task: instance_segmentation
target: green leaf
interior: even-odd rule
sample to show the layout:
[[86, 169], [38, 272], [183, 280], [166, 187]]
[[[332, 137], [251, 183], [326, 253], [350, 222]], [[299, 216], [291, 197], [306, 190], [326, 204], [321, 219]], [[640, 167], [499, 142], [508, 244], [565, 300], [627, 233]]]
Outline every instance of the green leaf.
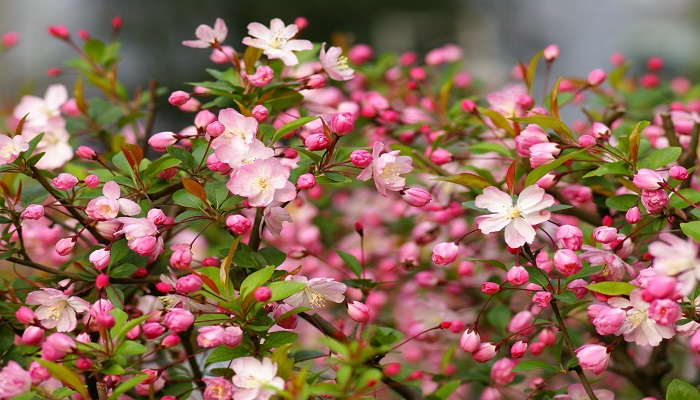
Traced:
[[615, 282], [608, 281], [604, 282], [600, 282], [584, 286], [588, 290], [610, 296], [629, 295], [633, 290], [639, 287], [626, 282]]
[[468, 146], [469, 151], [473, 153], [479, 153], [495, 152], [509, 158], [513, 158], [513, 154], [506, 147], [501, 144], [492, 142], [480, 142]]
[[494, 125], [506, 131], [511, 137], [515, 137], [515, 133], [509, 121], [501, 114], [491, 109], [480, 107], [477, 108], [479, 113], [488, 117]]
[[597, 176], [603, 176], [608, 174], [619, 175], [630, 175], [630, 172], [626, 166], [626, 162], [622, 161], [611, 163], [607, 163], [583, 176], [583, 178], [587, 178]]
[[694, 222], [682, 223], [680, 224], [681, 230], [690, 238], [696, 242], [700, 243], [700, 221], [692, 221]]
[[169, 146], [165, 149], [167, 149], [168, 154], [172, 156], [172, 157], [181, 161], [183, 168], [189, 171], [193, 170], [196, 166], [196, 162], [193, 156], [190, 152], [179, 147]]
[[546, 276], [546, 272], [542, 270], [535, 267], [529, 266], [525, 266], [525, 268], [528, 273], [530, 282], [537, 284], [546, 290], [550, 283]]
[[359, 262], [356, 257], [348, 253], [339, 250], [335, 251], [355, 275], [359, 278], [361, 278], [362, 268]]
[[131, 167], [128, 162], [126, 157], [122, 151], [119, 152], [112, 157], [112, 162], [116, 168], [120, 169], [119, 170], [128, 174], [131, 170]]
[[25, 159], [28, 159], [32, 154], [43, 137], [44, 136], [44, 132], [43, 132], [33, 138], [29, 141], [29, 145], [28, 149], [24, 152], [23, 153], [25, 157]]
[[635, 163], [637, 162], [641, 140], [641, 132], [651, 123], [648, 121], [639, 121], [635, 126], [630, 133], [628, 137], [628, 161]]
[[208, 201], [213, 205], [215, 209], [219, 209], [228, 197], [230, 194], [230, 192], [224, 183], [220, 182], [213, 182], [209, 183], [205, 186], [205, 190], [207, 197]]
[[678, 160], [683, 150], [679, 147], [666, 147], [668, 148], [655, 149], [649, 154], [645, 156], [638, 162], [637, 167], [640, 168], [656, 169], [665, 166], [670, 163]]
[[280, 266], [286, 259], [286, 254], [278, 249], [273, 247], [266, 247], [257, 251], [266, 261], [268, 265]]
[[266, 349], [278, 348], [279, 347], [286, 344], [295, 342], [299, 337], [299, 335], [293, 332], [281, 331], [273, 332], [268, 335], [263, 344], [263, 348]]
[[576, 301], [576, 294], [571, 291], [566, 291], [559, 294], [553, 294], [554, 299], [555, 298], [563, 303], [572, 303]]
[[62, 365], [57, 364], [47, 360], [37, 359], [36, 361], [49, 371], [52, 376], [78, 392], [85, 399], [89, 398], [88, 394], [84, 386], [78, 377], [74, 372]]
[[304, 289], [306, 286], [303, 282], [285, 281], [277, 281], [275, 282], [271, 282], [268, 286], [272, 292], [272, 296], [268, 302], [272, 302], [281, 300], [286, 298]]
[[464, 258], [464, 260], [469, 261], [478, 261], [486, 263], [496, 267], [504, 271], [507, 271], [507, 267], [500, 261], [493, 259], [481, 259], [477, 258], [467, 257], [468, 258]]
[[[686, 208], [696, 203], [700, 202], [700, 192], [694, 189], [688, 188], [677, 191], [680, 196], [674, 193], [670, 195], [669, 203], [669, 207], [674, 208]], [[681, 196], [690, 201], [690, 205], [686, 200], [684, 200]]]
[[634, 206], [639, 196], [631, 194], [626, 194], [617, 196], [606, 199], [605, 203], [607, 207], [612, 209], [625, 211]]
[[60, 398], [64, 398], [77, 393], [76, 391], [68, 387], [61, 387], [56, 389], [51, 393], [53, 397]]
[[271, 142], [274, 143], [281, 139], [285, 135], [290, 132], [310, 122], [319, 118], [318, 116], [308, 116], [306, 117], [302, 117], [288, 123], [279, 128], [275, 133]]
[[181, 206], [190, 208], [203, 209], [203, 204], [201, 200], [188, 192], [187, 190], [181, 189], [173, 194], [173, 203]]
[[112, 328], [111, 333], [114, 337], [114, 331], [116, 328], [117, 332], [115, 339], [115, 343], [121, 341], [131, 329], [140, 324], [151, 317], [147, 314], [130, 320], [124, 324], [119, 325], [115, 325], [115, 328]]
[[694, 386], [687, 382], [675, 379], [668, 385], [666, 396], [666, 400], [700, 400], [700, 392]]
[[207, 357], [206, 364], [212, 363], [231, 360], [237, 358], [249, 355], [251, 353], [247, 349], [240, 345], [236, 347], [231, 348], [221, 345], [214, 349], [210, 355]]
[[344, 182], [346, 178], [345, 176], [339, 173], [335, 172], [325, 171], [323, 174], [325, 177], [334, 182]]
[[435, 398], [433, 399], [445, 400], [455, 392], [462, 382], [459, 380], [453, 380], [442, 385], [433, 393], [428, 397], [430, 399]]
[[533, 116], [518, 118], [512, 118], [510, 119], [516, 122], [523, 122], [537, 125], [544, 129], [550, 129], [557, 133], [563, 139], [568, 139], [573, 142], [573, 136], [569, 128], [559, 119], [555, 118], [551, 116], [541, 115], [537, 115]]
[[241, 283], [240, 290], [240, 298], [245, 298], [249, 294], [269, 280], [272, 276], [276, 267], [274, 266], [268, 266], [251, 274]]
[[114, 278], [125, 277], [131, 276], [138, 268], [135, 265], [128, 263], [124, 264], [119, 264], [118, 266], [114, 266], [110, 268], [110, 272], [109, 276]]
[[508, 324], [512, 316], [512, 313], [508, 307], [501, 304], [498, 304], [493, 307], [487, 312], [487, 320], [491, 325], [500, 330], [504, 330]]
[[551, 364], [540, 361], [532, 360], [523, 361], [519, 362], [516, 366], [512, 368], [511, 372], [522, 372], [534, 370], [539, 369], [543, 369], [547, 371], [556, 372], [561, 372], [559, 368]]
[[117, 349], [115, 353], [125, 355], [136, 355], [145, 353], [149, 349], [141, 344], [134, 341], [129, 340], [123, 342]]
[[479, 188], [481, 189], [495, 185], [478, 175], [471, 173], [462, 173], [451, 176], [438, 178], [434, 178], [433, 180], [444, 181], [453, 183], [458, 184], [464, 186], [468, 188]]
[[169, 168], [174, 167], [181, 164], [182, 162], [181, 160], [174, 158], [168, 154], [169, 155], [164, 155], [150, 163], [143, 172], [143, 176], [144, 176], [150, 179], [154, 177], [159, 173]]
[[537, 181], [556, 168], [560, 166], [569, 160], [572, 159], [585, 150], [583, 149], [568, 154], [564, 156], [558, 158], [554, 160], [547, 164], [542, 165], [536, 168], [528, 174], [526, 178], [524, 183], [525, 187], [535, 184]]
[[148, 375], [144, 374], [139, 374], [123, 382], [116, 387], [111, 395], [108, 400], [115, 400], [121, 395], [126, 393], [134, 387], [140, 383], [148, 378]]
[[104, 56], [106, 48], [104, 43], [98, 40], [94, 39], [88, 39], [84, 45], [84, 50], [87, 55], [94, 61], [100, 63]]

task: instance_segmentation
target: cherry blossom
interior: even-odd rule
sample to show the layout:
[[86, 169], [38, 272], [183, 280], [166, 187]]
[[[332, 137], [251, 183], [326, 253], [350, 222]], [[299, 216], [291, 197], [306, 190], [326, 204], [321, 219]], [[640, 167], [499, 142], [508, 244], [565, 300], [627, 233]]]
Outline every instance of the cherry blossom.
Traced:
[[251, 37], [244, 38], [242, 42], [246, 45], [264, 50], [264, 54], [271, 59], [281, 59], [286, 66], [293, 66], [299, 63], [297, 56], [293, 53], [296, 51], [309, 50], [313, 49], [313, 44], [307, 40], [292, 39], [298, 34], [298, 25], [292, 24], [285, 26], [282, 20], [276, 18], [271, 20], [269, 28], [259, 23], [255, 22], [248, 25], [248, 33]]
[[103, 191], [103, 196], [98, 197], [90, 201], [85, 211], [92, 218], [99, 221], [105, 221], [113, 219], [117, 216], [120, 211], [125, 215], [132, 216], [141, 212], [140, 206], [131, 200], [121, 197], [119, 185], [114, 181], [109, 181], [104, 184]]
[[194, 33], [198, 40], [189, 40], [181, 42], [185, 46], [195, 48], [204, 48], [213, 47], [223, 42], [226, 37], [228, 32], [226, 24], [221, 18], [217, 18], [214, 25], [214, 28], [204, 24], [199, 25]]
[[378, 192], [384, 196], [387, 196], [387, 190], [392, 191], [401, 191], [405, 186], [405, 179], [399, 175], [404, 174], [413, 170], [411, 157], [405, 156], [398, 156], [399, 151], [397, 150], [382, 154], [381, 153], [384, 148], [384, 142], [376, 141], [373, 146], [372, 163], [359, 174], [357, 178], [359, 180], [365, 181], [373, 178]]
[[326, 305], [326, 301], [337, 303], [343, 302], [344, 298], [343, 294], [346, 290], [346, 285], [329, 278], [315, 278], [309, 279], [304, 276], [296, 275], [294, 276], [288, 276], [285, 280], [304, 283], [306, 286], [303, 291], [294, 294], [286, 299], [285, 302], [295, 307], [322, 308]]
[[58, 289], [44, 288], [42, 290], [29, 293], [26, 300], [27, 304], [40, 306], [34, 311], [36, 317], [46, 329], [56, 328], [57, 332], [69, 332], [74, 330], [77, 325], [76, 313], [81, 313], [89, 310], [90, 304], [86, 301], [78, 297], [66, 295]]

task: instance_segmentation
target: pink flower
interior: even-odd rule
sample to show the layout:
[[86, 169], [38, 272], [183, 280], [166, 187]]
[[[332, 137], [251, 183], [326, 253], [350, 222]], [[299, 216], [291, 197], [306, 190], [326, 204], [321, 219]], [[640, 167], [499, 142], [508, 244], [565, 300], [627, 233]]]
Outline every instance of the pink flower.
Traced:
[[[561, 400], [589, 400], [590, 398], [582, 384], [578, 383], [569, 386], [567, 390], [567, 394], [562, 394], [554, 396], [554, 399]], [[615, 396], [613, 392], [609, 390], [605, 389], [594, 390], [594, 393], [599, 400], [614, 400]]]
[[5, 135], [0, 135], [0, 165], [9, 164], [16, 160], [21, 152], [28, 150], [29, 145], [26, 139], [21, 135], [17, 135], [12, 138]]
[[326, 53], [325, 47], [326, 43], [323, 42], [319, 57], [321, 63], [324, 69], [331, 79], [338, 81], [346, 81], [354, 78], [354, 70], [348, 66], [348, 58], [342, 55], [342, 49], [338, 47], [330, 47]]
[[55, 84], [48, 87], [43, 99], [36, 96], [24, 96], [15, 108], [13, 112], [13, 117], [20, 121], [26, 114], [25, 128], [38, 128], [43, 127], [49, 124], [50, 120], [55, 120], [57, 119], [62, 121], [60, 108], [68, 99], [68, 92], [65, 86], [59, 84]]
[[511, 346], [511, 356], [514, 358], [520, 358], [524, 355], [527, 350], [528, 345], [527, 342], [523, 342], [522, 340], [518, 341]]
[[591, 372], [597, 375], [601, 374], [607, 367], [610, 357], [609, 350], [606, 346], [594, 344], [588, 344], [582, 346], [575, 350], [576, 357], [577, 357], [582, 368]]
[[647, 210], [650, 213], [658, 213], [660, 212], [669, 205], [669, 197], [667, 193], [662, 189], [656, 190], [642, 190], [641, 200], [642, 204]]
[[166, 314], [163, 323], [167, 327], [172, 331], [176, 333], [184, 332], [190, 326], [194, 323], [194, 315], [190, 311], [180, 308], [173, 308]]
[[251, 221], [247, 218], [242, 215], [237, 214], [228, 216], [226, 220], [226, 224], [233, 233], [237, 235], [242, 235], [248, 232], [252, 225]]
[[503, 358], [495, 362], [491, 369], [490, 376], [491, 380], [497, 385], [503, 386], [509, 384], [516, 377], [516, 373], [511, 370], [516, 366], [517, 362], [511, 359], [507, 358]]
[[198, 328], [199, 333], [197, 337], [197, 342], [199, 346], [204, 347], [214, 347], [218, 346], [222, 343], [225, 332], [224, 328], [218, 325], [212, 325], [208, 326], [203, 326]]
[[547, 62], [552, 62], [558, 58], [560, 50], [559, 50], [558, 46], [557, 46], [553, 44], [548, 46], [544, 49], [544, 50], [543, 54], [544, 58]]
[[246, 76], [250, 83], [257, 87], [263, 87], [270, 83], [274, 77], [274, 71], [268, 66], [265, 65], [257, 67], [255, 74]]
[[232, 382], [227, 379], [220, 377], [214, 378], [204, 378], [203, 381], [206, 382], [206, 388], [204, 392], [204, 400], [228, 400], [232, 399], [233, 393], [234, 388]]
[[545, 209], [554, 204], [554, 198], [536, 185], [531, 185], [523, 190], [514, 205], [512, 197], [493, 186], [485, 188], [482, 194], [476, 197], [475, 203], [477, 207], [487, 209], [495, 214], [477, 217], [476, 221], [481, 232], [485, 234], [499, 231], [505, 228], [505, 242], [512, 248], [518, 248], [527, 243], [532, 243], [536, 235], [533, 226], [549, 220], [551, 214]]
[[649, 308], [650, 304], [642, 299], [642, 290], [636, 289], [631, 292], [629, 300], [621, 297], [614, 297], [608, 300], [608, 304], [614, 307], [619, 308], [626, 312], [626, 318], [621, 328], [615, 333], [618, 335], [623, 334], [625, 340], [629, 342], [634, 342], [640, 346], [657, 346], [661, 343], [662, 339], [669, 339], [675, 335], [675, 325], [665, 326], [660, 325], [655, 321], [649, 317]]
[[508, 271], [506, 277], [509, 283], [515, 286], [519, 286], [524, 284], [528, 282], [529, 276], [528, 272], [524, 267], [520, 266], [515, 266]]
[[529, 150], [530, 154], [530, 164], [532, 168], [536, 168], [540, 166], [548, 163], [554, 160], [556, 156], [560, 153], [560, 150], [556, 143], [541, 143], [533, 145]]
[[4, 368], [0, 372], [0, 399], [8, 399], [27, 392], [31, 389], [32, 381], [30, 373], [24, 370], [17, 362], [10, 360]]
[[34, 312], [36, 317], [46, 329], [56, 328], [57, 332], [69, 332], [74, 330], [77, 325], [76, 313], [81, 313], [87, 311], [91, 305], [88, 302], [78, 297], [65, 295], [59, 290], [47, 288], [43, 288], [42, 290], [29, 293], [26, 299], [27, 304], [40, 306]]
[[399, 175], [412, 171], [413, 167], [411, 166], [412, 160], [409, 156], [398, 156], [399, 151], [397, 150], [386, 153], [380, 155], [384, 147], [383, 143], [379, 141], [375, 141], [373, 148], [372, 163], [359, 174], [357, 179], [364, 181], [369, 180], [371, 176], [374, 179], [375, 185], [380, 194], [387, 197], [387, 190], [394, 191], [401, 191], [405, 186], [405, 179]]
[[227, 185], [228, 189], [234, 194], [247, 198], [251, 207], [263, 207], [267, 206], [274, 201], [281, 202], [286, 202], [296, 198], [296, 191], [294, 185], [288, 180], [290, 172], [288, 168], [282, 165], [278, 159], [273, 158], [263, 160], [259, 159], [250, 164], [242, 165], [238, 170], [231, 178]]
[[348, 314], [350, 318], [357, 322], [362, 323], [367, 322], [370, 317], [370, 310], [368, 306], [363, 303], [357, 301], [347, 302], [347, 308]]
[[252, 163], [257, 160], [271, 159], [274, 155], [274, 150], [266, 146], [259, 140], [254, 138], [250, 143], [245, 143], [243, 138], [238, 137], [229, 137], [224, 145], [220, 139], [225, 136], [221, 136], [213, 141], [212, 145], [217, 142], [215, 153], [216, 158], [222, 163], [224, 167], [229, 167], [235, 170], [243, 165]]
[[305, 283], [306, 287], [300, 292], [296, 293], [285, 299], [285, 303], [295, 307], [321, 308], [325, 306], [326, 301], [340, 303], [344, 301], [344, 294], [347, 288], [345, 284], [336, 281], [330, 278], [313, 278], [309, 280], [306, 276], [295, 275], [293, 276], [287, 276], [286, 280]]
[[185, 46], [195, 48], [206, 48], [218, 45], [224, 41], [228, 32], [226, 24], [221, 18], [217, 18], [213, 29], [209, 26], [203, 24], [198, 26], [195, 32], [196, 40], [190, 40], [181, 42]]
[[581, 249], [582, 244], [583, 234], [581, 230], [577, 227], [570, 225], [561, 225], [557, 230], [556, 237], [557, 241], [557, 245], [565, 248], [570, 250], [577, 251]]
[[458, 245], [453, 242], [444, 242], [437, 245], [433, 248], [432, 260], [435, 264], [440, 265], [447, 265], [455, 261], [459, 254], [459, 249]]
[[60, 190], [68, 190], [74, 187], [79, 181], [76, 177], [68, 173], [60, 173], [57, 177], [52, 180], [56, 188]]
[[44, 205], [30, 204], [25, 209], [21, 214], [21, 218], [26, 219], [34, 220], [38, 220], [44, 216]]
[[[591, 321], [600, 335], [606, 335], [615, 334], [622, 326], [625, 320], [626, 314], [624, 311], [618, 308], [603, 306], [600, 310], [598, 310], [596, 315], [591, 318]], [[589, 306], [589, 312], [591, 309]]]
[[285, 26], [282, 20], [276, 18], [271, 20], [269, 28], [259, 23], [255, 22], [248, 25], [248, 34], [252, 37], [245, 37], [242, 42], [245, 45], [256, 48], [263, 49], [266, 56], [271, 59], [281, 59], [286, 66], [292, 66], [298, 64], [298, 60], [294, 52], [313, 49], [313, 45], [310, 41], [293, 39], [298, 34], [298, 27], [294, 24]]
[[488, 342], [482, 342], [476, 351], [472, 353], [472, 358], [473, 356], [474, 361], [482, 363], [482, 362], [486, 362], [494, 358], [497, 352], [497, 349], [494, 343]]
[[276, 376], [277, 372], [277, 364], [272, 362], [270, 358], [265, 357], [261, 362], [253, 357], [243, 357], [233, 360], [231, 367], [235, 374], [232, 380], [234, 387], [233, 400], [267, 400], [276, 393], [275, 389], [280, 390], [284, 389], [284, 380]]
[[91, 218], [100, 221], [106, 221], [114, 219], [120, 211], [125, 215], [132, 216], [141, 212], [140, 206], [133, 201], [125, 198], [121, 198], [120, 189], [119, 185], [114, 181], [109, 181], [104, 184], [103, 191], [103, 196], [98, 197], [90, 201], [85, 211]]
[[683, 284], [679, 291], [683, 295], [689, 295], [695, 287], [700, 276], [700, 261], [697, 257], [698, 251], [698, 245], [690, 239], [684, 240], [670, 233], [661, 233], [658, 240], [651, 243], [648, 248], [649, 253], [653, 256], [652, 266], [657, 274], [665, 276], [674, 277]]
[[552, 294], [549, 292], [543, 291], [539, 291], [534, 294], [532, 299], [535, 304], [536, 304], [540, 307], [544, 308], [548, 307], [552, 299]]
[[114, 233], [115, 236], [123, 234], [127, 240], [128, 246], [140, 255], [147, 256], [154, 253], [159, 254], [164, 249], [162, 237], [158, 236], [158, 228], [149, 218], [141, 218], [121, 217], [116, 219], [123, 224], [121, 229]]
[[472, 353], [478, 350], [481, 343], [480, 336], [478, 332], [472, 328], [468, 328], [462, 335], [460, 339], [460, 347], [466, 352]]
[[682, 312], [678, 303], [669, 299], [656, 299], [651, 302], [648, 311], [649, 317], [659, 325], [666, 326], [673, 324], [681, 318]]
[[401, 192], [403, 200], [410, 205], [414, 207], [423, 207], [432, 201], [432, 197], [429, 192], [423, 189], [419, 188], [407, 188]]
[[232, 348], [238, 346], [242, 341], [243, 336], [243, 332], [241, 328], [237, 326], [230, 326], [225, 328], [223, 340], [223, 345], [227, 346]]

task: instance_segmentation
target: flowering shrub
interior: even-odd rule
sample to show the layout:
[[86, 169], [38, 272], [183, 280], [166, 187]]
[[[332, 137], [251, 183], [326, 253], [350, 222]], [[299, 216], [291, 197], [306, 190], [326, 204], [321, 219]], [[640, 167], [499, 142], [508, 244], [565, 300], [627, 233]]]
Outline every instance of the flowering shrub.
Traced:
[[[700, 125], [698, 87], [681, 77], [663, 81], [663, 59], [650, 59], [646, 76], [627, 77], [628, 64], [616, 53], [612, 70], [594, 70], [585, 78], [548, 80], [560, 50], [551, 45], [514, 69], [512, 84], [482, 97], [469, 75], [460, 71], [461, 50], [452, 44], [432, 50], [421, 61], [415, 53], [376, 56], [366, 44], [347, 49], [302, 39], [307, 21], [251, 23], [242, 43], [227, 46], [227, 25], [219, 18], [212, 27], [202, 24], [183, 46], [211, 51], [211, 79], [169, 93], [153, 84], [146, 90], [129, 91], [118, 81], [119, 41], [103, 42], [82, 33], [77, 41], [64, 26], [49, 27], [49, 33], [75, 50], [77, 57], [65, 63], [77, 76], [73, 89], [51, 84], [44, 97], [24, 96], [12, 110], [0, 139], [0, 191], [1, 257], [0, 398], [184, 399], [189, 398], [246, 400], [326, 398], [527, 399], [700, 398], [686, 366], [699, 363], [700, 343], [697, 284], [700, 273], [700, 183], [695, 176]], [[192, 115], [193, 125], [153, 133], [158, 97], [166, 95], [172, 106]], [[559, 111], [575, 107], [582, 109], [585, 121], [563, 121]], [[7, 34], [2, 39], [3, 52], [17, 43], [17, 35]], [[538, 65], [545, 67], [544, 81], [534, 84]], [[113, 20], [114, 36], [121, 28], [121, 19]]]

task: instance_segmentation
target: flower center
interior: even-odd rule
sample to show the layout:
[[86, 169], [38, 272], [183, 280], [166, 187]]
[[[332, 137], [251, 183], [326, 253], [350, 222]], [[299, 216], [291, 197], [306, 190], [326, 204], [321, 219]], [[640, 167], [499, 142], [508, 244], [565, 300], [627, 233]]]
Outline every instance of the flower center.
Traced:
[[312, 289], [308, 287], [307, 286], [304, 290], [304, 291], [307, 296], [309, 300], [309, 301], [313, 308], [321, 308], [325, 306], [325, 298], [319, 293]]
[[520, 217], [522, 213], [517, 207], [511, 207], [506, 213], [506, 217], [510, 219], [514, 219]]
[[264, 177], [258, 177], [254, 179], [252, 183], [254, 187], [255, 187], [259, 190], [257, 191], [263, 192], [268, 191], [269, 187], [269, 182], [268, 178]]
[[379, 175], [384, 181], [390, 182], [394, 182], [399, 176], [399, 170], [398, 166], [394, 163], [386, 165], [386, 166]]
[[0, 159], [9, 159], [12, 154], [16, 151], [16, 149], [13, 143], [7, 143], [1, 148], [0, 149]]
[[274, 32], [269, 43], [269, 44], [271, 48], [276, 49], [280, 48], [283, 44], [287, 42], [286, 38], [282, 36], [282, 32]]
[[46, 310], [46, 316], [47, 314], [49, 320], [58, 320], [63, 310], [67, 304], [65, 301], [62, 301], [50, 307]]

